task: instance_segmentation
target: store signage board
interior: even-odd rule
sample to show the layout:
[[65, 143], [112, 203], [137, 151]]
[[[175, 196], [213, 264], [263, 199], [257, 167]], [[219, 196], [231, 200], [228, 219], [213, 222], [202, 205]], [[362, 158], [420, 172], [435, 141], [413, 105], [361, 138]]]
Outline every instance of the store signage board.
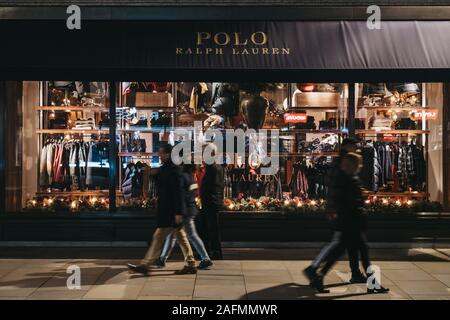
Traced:
[[284, 122], [287, 123], [306, 123], [307, 121], [307, 114], [305, 113], [286, 113], [288, 114], [284, 114]]
[[[71, 31], [59, 27], [56, 20], [39, 22], [15, 24], [12, 32], [3, 33], [2, 41], [9, 44], [0, 50], [0, 68], [12, 69], [17, 68], [47, 70], [58, 70], [62, 68], [108, 70], [164, 70], [168, 69], [199, 70], [321, 70], [412, 69], [450, 69], [450, 21], [383, 21], [383, 29], [374, 31], [368, 29], [365, 21], [194, 21], [146, 21], [113, 25], [99, 21], [87, 21], [81, 30]], [[86, 54], [86, 45], [73, 45], [77, 43], [86, 43], [86, 39], [95, 39]], [[40, 48], [29, 55], [29, 48]], [[58, 39], [57, 51], [53, 39]], [[52, 34], [52, 37], [42, 37], [43, 34]]]
[[436, 120], [438, 115], [438, 109], [427, 109], [425, 110], [416, 110], [414, 114], [414, 119], [417, 120], [423, 120], [425, 117], [425, 120]]

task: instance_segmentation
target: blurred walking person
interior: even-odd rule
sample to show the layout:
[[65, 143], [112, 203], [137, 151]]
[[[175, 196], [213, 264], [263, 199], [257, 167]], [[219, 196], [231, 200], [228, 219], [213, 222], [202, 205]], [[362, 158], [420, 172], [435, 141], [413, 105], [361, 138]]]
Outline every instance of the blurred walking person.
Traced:
[[[214, 265], [210, 258], [202, 240], [198, 235], [195, 223], [195, 218], [198, 212], [196, 202], [195, 200], [198, 189], [198, 185], [194, 180], [195, 165], [191, 164], [185, 164], [183, 167], [183, 189], [187, 191], [185, 193], [186, 211], [183, 220], [184, 229], [185, 229], [190, 243], [195, 249], [201, 260], [198, 269], [208, 269]], [[161, 255], [157, 264], [162, 267], [165, 266], [167, 260], [176, 244], [177, 240], [175, 235], [171, 234], [166, 238]]]
[[196, 273], [195, 259], [185, 231], [183, 225], [183, 218], [186, 214], [185, 190], [183, 187], [183, 176], [179, 167], [174, 164], [171, 159], [172, 147], [170, 144], [164, 144], [160, 146], [158, 154], [161, 160], [162, 164], [155, 177], [157, 193], [157, 228], [153, 235], [151, 245], [144, 258], [139, 265], [127, 264], [130, 270], [136, 272], [146, 274], [149, 272], [151, 266], [157, 262], [160, 256], [163, 246], [165, 240], [168, 235], [174, 234], [179, 242], [185, 256], [185, 264], [184, 268], [176, 272], [177, 274]]
[[[205, 222], [205, 241], [206, 247], [212, 259], [219, 260], [223, 259], [220, 231], [219, 226], [219, 213], [223, 206], [224, 194], [224, 170], [223, 166], [214, 162], [213, 164], [205, 163], [205, 173], [202, 180], [200, 192], [202, 211], [202, 215]], [[217, 152], [215, 145], [211, 143], [206, 147], [213, 151], [211, 151], [211, 156], [215, 157]]]

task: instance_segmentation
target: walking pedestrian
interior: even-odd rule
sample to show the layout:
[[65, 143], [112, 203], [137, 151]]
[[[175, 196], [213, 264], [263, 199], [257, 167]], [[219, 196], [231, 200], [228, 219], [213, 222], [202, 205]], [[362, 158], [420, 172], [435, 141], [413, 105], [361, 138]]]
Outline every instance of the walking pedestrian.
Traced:
[[[327, 198], [327, 216], [331, 219], [336, 219], [337, 211], [337, 204], [340, 199], [338, 194], [340, 188], [336, 185], [339, 180], [339, 177], [341, 173], [341, 159], [347, 154], [351, 152], [357, 152], [358, 148], [358, 144], [356, 140], [351, 138], [347, 138], [342, 141], [340, 155], [335, 160], [329, 175], [327, 178], [328, 193]], [[319, 291], [325, 292], [328, 291], [324, 289], [322, 279], [316, 275], [318, 269], [327, 258], [330, 253], [341, 243], [342, 237], [342, 232], [336, 223], [333, 223], [333, 228], [334, 230], [331, 242], [323, 248], [311, 264], [304, 271], [304, 273], [310, 281], [313, 286], [318, 288]], [[352, 272], [350, 283], [365, 283], [366, 279], [359, 269], [359, 267], [355, 268], [359, 264], [358, 255], [352, 254], [349, 253], [349, 261]]]
[[[206, 163], [205, 168], [205, 173], [201, 185], [200, 193], [202, 208], [202, 215], [206, 223], [205, 234], [206, 238], [205, 241], [206, 247], [211, 257], [216, 260], [221, 260], [223, 257], [222, 253], [221, 240], [219, 226], [219, 211], [223, 208], [224, 192], [224, 170], [221, 164], [214, 163], [210, 164]], [[211, 150], [211, 156], [215, 157], [217, 150], [213, 144], [209, 144], [207, 147]]]
[[[183, 219], [183, 224], [190, 242], [200, 257], [201, 260], [198, 269], [208, 269], [214, 265], [210, 258], [203, 242], [197, 232], [195, 224], [195, 218], [198, 212], [195, 199], [198, 188], [198, 184], [194, 180], [195, 165], [191, 164], [185, 164], [183, 167], [183, 187], [185, 190], [186, 213]], [[161, 255], [157, 264], [161, 266], [165, 266], [167, 260], [176, 244], [177, 240], [174, 234], [170, 234], [166, 239], [164, 245]]]
[[[327, 292], [323, 287], [323, 279], [330, 269], [347, 249], [350, 255], [353, 259], [357, 258], [358, 252], [361, 252], [364, 267], [368, 277], [372, 275], [368, 272], [370, 264], [368, 253], [368, 248], [364, 238], [364, 234], [366, 227], [365, 217], [363, 213], [363, 206], [364, 204], [361, 185], [357, 176], [362, 166], [362, 159], [360, 155], [353, 153], [349, 153], [342, 157], [340, 166], [341, 170], [336, 184], [337, 198], [336, 204], [337, 216], [337, 225], [341, 235], [337, 245], [333, 247], [327, 256], [324, 266], [319, 271], [312, 280], [312, 285], [320, 292]], [[368, 288], [368, 293], [385, 293], [390, 290], [381, 286], [373, 288]], [[352, 268], [360, 270], [357, 261], [356, 265], [352, 265]]]
[[195, 259], [185, 231], [183, 225], [183, 217], [186, 213], [185, 192], [183, 185], [183, 178], [179, 167], [174, 164], [171, 160], [172, 146], [169, 144], [164, 144], [160, 146], [158, 153], [162, 163], [155, 178], [157, 193], [157, 215], [156, 220], [157, 228], [153, 235], [151, 245], [142, 261], [139, 265], [128, 264], [129, 270], [140, 273], [147, 274], [151, 266], [159, 259], [164, 242], [168, 235], [175, 234], [185, 255], [185, 266], [180, 270], [176, 272], [177, 274], [196, 273]]

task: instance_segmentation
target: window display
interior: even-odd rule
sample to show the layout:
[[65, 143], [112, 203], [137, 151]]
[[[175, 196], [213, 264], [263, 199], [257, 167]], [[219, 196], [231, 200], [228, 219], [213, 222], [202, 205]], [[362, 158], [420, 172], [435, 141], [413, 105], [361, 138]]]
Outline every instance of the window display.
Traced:
[[[343, 139], [352, 136], [358, 139], [359, 148], [364, 160], [364, 167], [361, 174], [368, 205], [424, 208], [424, 200], [443, 202], [437, 188], [430, 190], [428, 181], [443, 173], [441, 168], [430, 172], [428, 143], [431, 123], [439, 123], [443, 104], [435, 100], [432, 93], [439, 84], [393, 83], [367, 83], [355, 84], [333, 83], [280, 83], [126, 82], [116, 83], [118, 90], [115, 113], [110, 115], [108, 82], [54, 81], [53, 82], [23, 82], [23, 100], [20, 110], [21, 123], [28, 124], [19, 130], [18, 153], [23, 156], [9, 161], [9, 166], [15, 161], [21, 165], [22, 175], [20, 186], [9, 192], [17, 201], [8, 207], [8, 211], [89, 211], [108, 210], [110, 182], [115, 180], [115, 199], [118, 210], [150, 212], [156, 202], [156, 192], [152, 172], [161, 165], [157, 153], [160, 143], [177, 144], [176, 128], [188, 129], [190, 140], [207, 129], [214, 128], [222, 132], [231, 129], [279, 131], [279, 149], [274, 149], [275, 144], [267, 137], [268, 153], [279, 157], [279, 170], [273, 175], [262, 174], [260, 159], [249, 156], [249, 139], [246, 143], [246, 157], [235, 157], [224, 164], [225, 210], [269, 211], [322, 212], [328, 192], [329, 173], [339, 155]], [[112, 143], [117, 145], [115, 172], [113, 178], [110, 166]], [[355, 86], [355, 112], [350, 112], [350, 86]], [[201, 185], [202, 169], [200, 164], [196, 171], [197, 183]], [[116, 141], [110, 141], [110, 129], [115, 125]], [[196, 132], [194, 126], [195, 121], [201, 122], [202, 132]]]

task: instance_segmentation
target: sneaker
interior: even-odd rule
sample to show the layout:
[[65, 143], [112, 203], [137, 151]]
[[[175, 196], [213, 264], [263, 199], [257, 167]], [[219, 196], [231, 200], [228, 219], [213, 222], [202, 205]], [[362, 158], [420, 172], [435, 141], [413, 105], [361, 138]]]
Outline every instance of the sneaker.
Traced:
[[380, 288], [376, 289], [378, 288], [369, 289], [368, 287], [367, 292], [367, 293], [372, 294], [378, 294], [387, 293], [391, 290], [388, 288], [386, 288], [382, 286], [380, 286]]
[[214, 265], [212, 261], [210, 260], [202, 260], [198, 266], [197, 268], [200, 269], [206, 269], [206, 270], [213, 266]]
[[177, 275], [191, 274], [195, 274], [197, 273], [197, 269], [194, 264], [194, 266], [190, 266], [186, 265], [180, 270], [175, 271], [176, 276]]
[[137, 273], [146, 274], [144, 275], [148, 274], [149, 271], [147, 266], [140, 264], [142, 265], [138, 265], [130, 264], [131, 263], [127, 264], [127, 265], [130, 271], [132, 271]]
[[363, 283], [367, 283], [367, 277], [366, 277], [360, 272], [358, 273], [352, 273], [352, 276], [350, 280], [350, 283], [354, 284]]
[[166, 266], [166, 262], [163, 259], [159, 258], [153, 263], [153, 266], [161, 268], [164, 268]]

